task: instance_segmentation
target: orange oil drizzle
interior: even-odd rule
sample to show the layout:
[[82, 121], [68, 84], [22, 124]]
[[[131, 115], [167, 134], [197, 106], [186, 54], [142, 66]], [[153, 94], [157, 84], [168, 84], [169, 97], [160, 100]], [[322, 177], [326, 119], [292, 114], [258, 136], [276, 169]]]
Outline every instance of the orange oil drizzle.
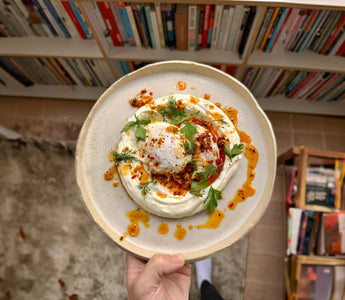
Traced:
[[167, 223], [163, 222], [159, 225], [158, 229], [158, 233], [163, 235], [168, 233], [169, 231], [169, 227]]
[[255, 168], [257, 164], [258, 160], [258, 152], [256, 148], [252, 145], [251, 144], [247, 144], [244, 148], [243, 152], [248, 161], [247, 176], [247, 178], [241, 189], [238, 189], [232, 201], [228, 203], [228, 208], [232, 210], [234, 210], [236, 207], [238, 203], [245, 201], [247, 197], [253, 196], [255, 192], [255, 188], [251, 184], [255, 177]]
[[150, 227], [149, 220], [150, 222], [150, 216], [142, 211], [141, 211], [140, 207], [136, 209], [131, 211], [126, 211], [126, 215], [129, 219], [131, 223], [128, 226], [127, 231], [123, 235], [125, 238], [128, 234], [129, 235], [133, 237], [137, 237], [140, 233], [140, 229], [139, 222], [142, 222], [146, 228]]
[[186, 229], [182, 227], [181, 223], [177, 223], [176, 227], [176, 231], [175, 231], [174, 236], [177, 240], [181, 240], [180, 241], [184, 239], [186, 234]]
[[185, 82], [183, 81], [178, 81], [177, 83], [177, 87], [179, 90], [183, 90], [186, 89], [186, 85], [187, 86]]
[[198, 229], [206, 228], [207, 229], [214, 229], [218, 228], [224, 217], [224, 213], [222, 211], [215, 209], [212, 214], [209, 215], [209, 218], [206, 223], [202, 224], [197, 226]]

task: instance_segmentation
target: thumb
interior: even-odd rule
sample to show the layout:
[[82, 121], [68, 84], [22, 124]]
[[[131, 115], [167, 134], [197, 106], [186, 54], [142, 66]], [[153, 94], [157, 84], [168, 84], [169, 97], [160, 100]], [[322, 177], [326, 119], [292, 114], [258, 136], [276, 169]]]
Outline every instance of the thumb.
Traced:
[[152, 279], [166, 275], [172, 274], [180, 269], [184, 266], [185, 260], [182, 254], [175, 255], [159, 254], [154, 254], [147, 264], [146, 264], [144, 272], [147, 273], [148, 276], [153, 277]]

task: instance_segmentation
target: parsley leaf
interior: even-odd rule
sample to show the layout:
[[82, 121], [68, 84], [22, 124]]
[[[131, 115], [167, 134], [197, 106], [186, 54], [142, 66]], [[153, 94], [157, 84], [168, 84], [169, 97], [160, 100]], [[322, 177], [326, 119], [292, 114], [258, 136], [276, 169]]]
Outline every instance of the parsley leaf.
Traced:
[[140, 185], [138, 185], [138, 187], [141, 191], [141, 192], [144, 196], [145, 197], [150, 190], [149, 187], [150, 184], [154, 184], [158, 183], [154, 180], [150, 180], [144, 183], [140, 183]]
[[192, 181], [190, 192], [190, 193], [199, 196], [203, 196], [199, 193], [198, 192], [204, 189], [208, 186], [209, 182], [208, 178], [204, 178], [199, 181]]
[[140, 140], [145, 141], [146, 137], [146, 129], [143, 127], [139, 125], [140, 126], [137, 126], [135, 133], [135, 138], [136, 136], [137, 140]]
[[142, 140], [145, 141], [146, 137], [146, 130], [142, 125], [144, 126], [149, 124], [150, 122], [151, 124], [151, 119], [140, 119], [135, 116], [136, 120], [137, 121], [130, 121], [125, 125], [121, 131], [121, 133], [128, 131], [131, 128], [135, 126], [137, 126], [135, 133], [135, 135], [138, 140]]
[[218, 121], [225, 124], [230, 124], [223, 119], [225, 118], [221, 118], [221, 119], [216, 120]]
[[204, 203], [207, 203], [207, 208], [209, 212], [210, 213], [212, 214], [217, 206], [217, 200], [223, 199], [222, 198], [222, 192], [213, 188], [211, 185], [207, 196], [204, 201]]
[[136, 151], [132, 150], [130, 150], [127, 152], [124, 150], [123, 149], [121, 153], [115, 152], [117, 151], [112, 151], [111, 154], [113, 157], [113, 162], [117, 165], [121, 163], [122, 162], [128, 162], [139, 161], [137, 157], [133, 156], [133, 154], [136, 154]]
[[235, 144], [232, 148], [231, 150], [228, 145], [225, 145], [224, 147], [224, 151], [226, 155], [230, 158], [230, 160], [231, 162], [233, 157], [238, 155], [242, 153], [243, 153], [244, 144]]
[[212, 174], [218, 175], [217, 171], [216, 173], [217, 167], [217, 166], [210, 164], [201, 172], [198, 172], [197, 175], [202, 176], [200, 177], [208, 179]]

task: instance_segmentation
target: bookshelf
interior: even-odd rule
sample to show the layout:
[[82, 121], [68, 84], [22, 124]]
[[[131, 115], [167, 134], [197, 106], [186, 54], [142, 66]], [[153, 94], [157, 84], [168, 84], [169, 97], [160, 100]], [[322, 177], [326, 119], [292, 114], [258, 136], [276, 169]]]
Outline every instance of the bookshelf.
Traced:
[[[344, 184], [338, 181], [339, 191], [339, 198], [335, 197], [334, 207], [330, 207], [308, 203], [308, 199], [307, 195], [308, 189], [307, 184], [312, 182], [307, 180], [308, 168], [312, 166], [329, 166], [335, 164], [335, 160], [345, 162], [345, 153], [339, 152], [315, 149], [302, 146], [295, 146], [278, 157], [277, 164], [285, 166], [286, 176], [286, 185], [289, 186], [286, 199], [286, 211], [284, 221], [284, 226], [287, 237], [285, 243], [286, 252], [285, 261], [285, 283], [288, 299], [306, 299], [309, 292], [312, 298], [325, 299], [342, 299], [345, 295], [345, 263], [342, 243], [337, 241], [337, 234], [343, 230], [339, 224], [341, 219], [340, 215], [344, 216]], [[316, 295], [320, 285], [324, 291], [328, 290], [324, 296]], [[297, 188], [291, 197], [291, 184], [295, 180]], [[322, 272], [332, 273], [324, 278]], [[294, 165], [297, 171], [291, 171]], [[345, 168], [340, 168], [343, 173]], [[320, 276], [321, 280], [317, 281]]]
[[[324, 9], [345, 12], [345, 2], [341, 0], [322, 0], [314, 1], [310, 0], [296, 1], [289, 0], [281, 1], [218, 1], [192, 0], [187, 3], [193, 5], [218, 4], [236, 6], [242, 5], [256, 7], [256, 12], [241, 58], [237, 52], [232, 51], [209, 49], [202, 49], [198, 51], [183, 51], [164, 48], [156, 49], [128, 46], [118, 47], [112, 46], [97, 25], [97, 17], [93, 9], [93, 1], [85, 0], [75, 0], [74, 2], [82, 15], [93, 37], [93, 40], [58, 37], [39, 37], [35, 36], [23, 37], [0, 37], [0, 57], [50, 58], [71, 59], [70, 58], [102, 61], [106, 67], [111, 80], [115, 81], [121, 76], [114, 66], [119, 61], [136, 61], [153, 62], [165, 60], [191, 60], [205, 64], [237, 67], [235, 77], [241, 81], [248, 68], [267, 68], [316, 72], [333, 72], [345, 75], [345, 57], [330, 55], [321, 55], [308, 50], [301, 53], [286, 51], [282, 45], [277, 43], [272, 52], [266, 53], [255, 48], [255, 43], [269, 7], [282, 7], [318, 10]], [[0, 78], [5, 78], [7, 85], [0, 88], [0, 96], [18, 96], [40, 98], [55, 98], [89, 100], [96, 100], [106, 88], [106, 86], [84, 86], [48, 85], [36, 84], [32, 86], [25, 87], [12, 78], [4, 71], [0, 69]], [[271, 97], [259, 97], [258, 101], [264, 110], [300, 113], [323, 114], [339, 116], [345, 116], [345, 101], [323, 102], [310, 101], [303, 99], [288, 99], [282, 95]], [[186, 1], [177, 0], [161, 2], [179, 4], [186, 3]], [[146, 3], [158, 3], [156, 0]], [[142, 2], [135, 0], [134, 4]]]

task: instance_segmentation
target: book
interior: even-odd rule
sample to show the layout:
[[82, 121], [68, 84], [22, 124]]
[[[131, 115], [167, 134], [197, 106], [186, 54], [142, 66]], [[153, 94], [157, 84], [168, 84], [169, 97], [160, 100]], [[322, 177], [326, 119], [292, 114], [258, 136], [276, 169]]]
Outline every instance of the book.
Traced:
[[267, 31], [268, 26], [273, 14], [274, 10], [274, 8], [270, 7], [268, 8], [263, 21], [260, 28], [259, 32], [257, 36], [254, 48], [257, 49], [259, 49], [266, 31]]
[[293, 90], [292, 90], [287, 94], [285, 95], [289, 98], [293, 98], [297, 96], [298, 96], [299, 92], [301, 92], [305, 87], [308, 83], [316, 77], [318, 73], [316, 72], [308, 72], [300, 82], [295, 86]]
[[[343, 41], [343, 37], [345, 37], [344, 33], [345, 31], [345, 24], [337, 33], [334, 39], [327, 49], [325, 53], [325, 55], [329, 55], [338, 44], [339, 41]], [[333, 52], [332, 54], [334, 54]]]
[[214, 21], [213, 28], [211, 45], [211, 49], [217, 49], [218, 40], [220, 31], [221, 21], [223, 13], [224, 7], [224, 5], [220, 4], [216, 5], [215, 6]]
[[244, 28], [242, 37], [238, 49], [239, 56], [241, 59], [244, 52], [244, 51], [249, 35], [254, 19], [256, 12], [256, 8], [251, 6], [247, 21]]
[[341, 18], [332, 32], [331, 36], [328, 39], [323, 47], [319, 53], [322, 54], [327, 54], [325, 53], [329, 50], [328, 49], [336, 37], [339, 31], [344, 27], [345, 23], [345, 14], [343, 14]]
[[291, 71], [289, 70], [284, 70], [278, 79], [275, 85], [271, 91], [268, 95], [268, 97], [270, 97], [274, 96], [278, 94], [278, 92], [291, 73]]
[[123, 44], [128, 44], [128, 39], [126, 31], [123, 24], [122, 20], [117, 3], [113, 2], [111, 2], [109, 3], [111, 8], [112, 16], [115, 20], [115, 22], [117, 26], [121, 36]]
[[297, 254], [301, 255], [303, 251], [303, 247], [304, 241], [306, 235], [306, 231], [308, 219], [308, 212], [307, 210], [303, 210], [301, 218], [301, 223], [300, 223], [298, 240], [297, 247]]
[[68, 1], [68, 3], [74, 14], [79, 23], [83, 30], [85, 34], [87, 39], [91, 40], [93, 39], [91, 33], [88, 28], [85, 21], [76, 4], [72, 1]]
[[122, 46], [123, 44], [122, 36], [121, 35], [117, 25], [110, 6], [108, 2], [100, 1], [101, 2], [97, 2], [98, 7], [101, 13], [109, 33], [115, 46]]
[[309, 243], [307, 253], [309, 255], [316, 254], [317, 252], [317, 248], [316, 250], [317, 245], [318, 237], [320, 230], [321, 226], [321, 212], [317, 211], [314, 211], [313, 216], [312, 225], [309, 239]]
[[259, 50], [264, 50], [264, 48], [266, 44], [268, 38], [273, 27], [275, 21], [279, 13], [280, 9], [279, 7], [275, 7], [273, 11], [272, 16], [268, 24], [267, 28], [263, 37], [261, 43], [259, 47]]
[[39, 5], [49, 21], [51, 25], [57, 33], [57, 36], [62, 37], [64, 37], [65, 36], [59, 25], [55, 19], [51, 12], [48, 8], [44, 0], [36, 0]]
[[288, 217], [287, 246], [287, 255], [293, 254], [297, 254], [297, 250], [299, 234], [299, 230], [301, 221], [302, 213], [303, 209], [290, 207], [288, 211]]
[[316, 85], [318, 85], [322, 82], [321, 80], [323, 76], [323, 73], [321, 72], [314, 72], [317, 74], [307, 82], [304, 86], [296, 95], [297, 98], [300, 99], [304, 98], [305, 99], [308, 94], [314, 89]]
[[129, 19], [129, 17], [127, 11], [125, 2], [116, 2], [115, 4], [117, 7], [125, 32], [125, 33], [127, 37], [127, 41], [129, 45], [134, 46], [136, 43], [134, 36], [132, 25]]
[[298, 27], [293, 37], [288, 50], [291, 51], [295, 52], [297, 46], [301, 40], [302, 37], [305, 29], [308, 24], [310, 19], [312, 18], [313, 14], [314, 11], [311, 9], [307, 9], [302, 17]]
[[151, 47], [154, 49], [157, 49], [155, 35], [154, 36], [153, 24], [151, 18], [151, 13], [150, 6], [149, 4], [145, 4], [143, 9], [144, 9], [145, 16], [146, 20], [146, 24], [151, 43]]
[[267, 96], [271, 91], [274, 87], [274, 86], [282, 73], [283, 73], [284, 70], [282, 69], [274, 69], [269, 79], [268, 80], [268, 84], [263, 88], [261, 93], [259, 97], [263, 98]]
[[209, 21], [211, 12], [211, 4], [204, 4], [204, 13], [202, 23], [202, 35], [201, 48], [207, 48], [208, 32]]
[[245, 30], [246, 25], [249, 15], [250, 11], [250, 7], [246, 6], [245, 5], [244, 9], [240, 24], [234, 42], [233, 46], [232, 51], [237, 52], [239, 51], [239, 47], [241, 43], [242, 37], [244, 33], [244, 28]]
[[43, 10], [40, 4], [37, 0], [32, 0], [33, 3], [36, 7], [38, 11], [38, 12], [44, 21], [46, 25], [47, 25], [53, 36], [58, 36], [58, 34], [56, 30], [51, 22], [44, 11]]
[[308, 72], [304, 71], [299, 71], [293, 79], [288, 85], [285, 91], [285, 95], [287, 96], [300, 82]]
[[217, 41], [216, 49], [222, 49], [223, 42], [225, 37], [225, 33], [228, 21], [229, 21], [229, 17], [230, 7], [229, 5], [224, 5], [223, 7], [223, 11], [220, 19], [219, 30]]
[[152, 42], [150, 36], [148, 25], [145, 15], [145, 11], [144, 4], [140, 3], [139, 2], [136, 6], [139, 18], [140, 25], [143, 33], [144, 34], [147, 45], [148, 48], [152, 48]]
[[305, 9], [299, 9], [298, 11], [298, 15], [296, 16], [294, 20], [291, 24], [290, 28], [286, 36], [286, 40], [284, 49], [288, 51], [288, 49], [289, 51], [294, 40], [295, 35], [298, 33], [298, 29], [300, 26], [307, 13], [307, 10]]
[[345, 78], [345, 75], [341, 75], [339, 74], [338, 73], [339, 77], [335, 76], [336, 80], [330, 84], [319, 94], [318, 95], [315, 99], [315, 101], [325, 100], [324, 99], [324, 97], [335, 88], [340, 84], [344, 82]]
[[317, 278], [315, 286], [315, 295], [314, 299], [317, 300], [330, 300], [331, 298], [333, 282], [333, 266], [321, 265], [317, 265], [316, 271], [317, 275]]
[[279, 11], [281, 11], [281, 14], [278, 19], [277, 17], [277, 22], [273, 29], [273, 32], [271, 36], [269, 36], [264, 49], [264, 52], [271, 52], [272, 47], [274, 42], [275, 42], [279, 32], [281, 31], [281, 28], [286, 20], [288, 16], [288, 13], [291, 12], [291, 9], [287, 8], [283, 8]]
[[32, 80], [31, 80], [27, 77], [14, 68], [11, 64], [7, 63], [1, 56], [0, 58], [0, 67], [15, 79], [19, 82], [25, 86], [31, 86], [34, 84]]
[[332, 295], [331, 300], [340, 300], [345, 299], [342, 297], [345, 297], [345, 266], [336, 265], [335, 267], [334, 265], [334, 278], [333, 291]]
[[165, 39], [163, 26], [161, 10], [161, 4], [159, 3], [154, 3], [157, 20], [158, 29], [159, 33], [160, 41], [161, 48], [165, 48], [166, 47], [165, 43]]
[[[307, 96], [307, 99], [311, 101], [315, 100], [315, 99], [337, 80], [340, 78], [340, 74], [334, 73], [329, 73], [327, 72], [325, 73], [326, 78], [324, 78], [324, 80], [320, 86], [311, 94]], [[327, 76], [326, 76], [327, 74], [329, 75]]]
[[188, 49], [189, 51], [193, 51], [197, 50], [197, 5], [188, 5]]
[[150, 6], [150, 14], [153, 30], [154, 38], [156, 43], [156, 47], [157, 49], [161, 49], [161, 44], [159, 30], [158, 24], [156, 11], [155, 9], [155, 5], [151, 3]]
[[311, 210], [308, 211], [307, 223], [306, 227], [305, 234], [302, 245], [302, 250], [301, 254], [303, 255], [307, 255], [308, 254], [310, 239], [312, 229], [313, 221], [313, 216], [314, 212]]
[[297, 295], [298, 299], [314, 299], [315, 295], [315, 291], [317, 278], [317, 265], [310, 265], [302, 264], [301, 266], [300, 277], [296, 279], [298, 283], [297, 290]]
[[135, 46], [139, 47], [143, 46], [142, 45], [138, 29], [136, 23], [135, 18], [133, 14], [132, 7], [130, 4], [126, 4], [126, 6], [125, 6], [128, 18], [133, 32], [134, 42], [135, 40]]
[[63, 6], [73, 23], [79, 34], [82, 39], [87, 39], [87, 36], [77, 18], [69, 4], [68, 1], [61, 1], [61, 2]]
[[188, 50], [188, 5], [184, 4], [177, 4], [176, 8], [175, 17], [175, 27], [176, 45], [176, 49], [182, 51]]
[[244, 10], [244, 5], [238, 5], [234, 7], [236, 8], [235, 9], [232, 21], [231, 23], [229, 35], [228, 34], [225, 50], [227, 50], [231, 51], [235, 42], [236, 36], [240, 26], [241, 21], [243, 16]]
[[203, 5], [197, 5], [197, 24], [196, 29], [197, 27], [197, 50], [199, 50], [201, 49], [202, 41], [203, 25], [204, 7]]
[[56, 23], [58, 25], [65, 36], [67, 38], [71, 38], [71, 36], [64, 23], [60, 17], [52, 4], [50, 0], [43, 0], [43, 1], [54, 19], [54, 20]]
[[165, 10], [164, 10], [166, 26], [167, 30], [167, 39], [166, 44], [169, 49], [175, 49], [176, 47], [175, 27], [174, 14], [173, 9], [173, 5], [169, 3], [165, 4]]
[[334, 255], [345, 254], [345, 214], [344, 210], [339, 212], [331, 213], [324, 213], [324, 226], [323, 228], [324, 232], [324, 238], [325, 252], [329, 255]]

